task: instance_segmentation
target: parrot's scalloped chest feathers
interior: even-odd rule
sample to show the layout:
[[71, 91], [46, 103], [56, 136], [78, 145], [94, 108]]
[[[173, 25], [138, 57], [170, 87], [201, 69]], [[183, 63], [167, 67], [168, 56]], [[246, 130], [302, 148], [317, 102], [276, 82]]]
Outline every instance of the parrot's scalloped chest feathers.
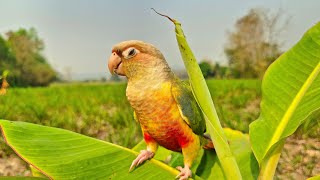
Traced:
[[173, 96], [171, 92], [171, 80], [151, 79], [147, 81], [145, 79], [140, 81], [128, 82], [126, 94], [128, 99], [136, 114], [137, 118], [143, 129], [149, 135], [154, 139], [162, 146], [168, 149], [175, 151], [180, 151], [183, 146], [194, 140], [195, 136], [192, 131], [188, 126], [183, 120], [180, 113], [177, 105]]

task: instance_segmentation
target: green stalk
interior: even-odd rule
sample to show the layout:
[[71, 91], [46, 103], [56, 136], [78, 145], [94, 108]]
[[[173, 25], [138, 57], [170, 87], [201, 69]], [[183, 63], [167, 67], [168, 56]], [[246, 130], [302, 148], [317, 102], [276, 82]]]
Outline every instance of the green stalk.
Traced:
[[187, 42], [182, 29], [180, 22], [169, 17], [165, 15], [159, 13], [155, 11], [158, 15], [164, 16], [174, 23], [175, 27], [176, 37], [180, 51], [183, 61], [188, 73], [190, 81], [191, 86], [195, 97], [206, 118], [207, 131], [208, 131], [213, 141], [215, 148], [217, 154], [225, 175], [226, 179], [235, 180], [242, 179], [240, 171], [235, 159], [232, 153], [225, 135], [221, 125], [207, 85], [200, 68], [199, 67], [195, 57]]
[[261, 180], [271, 180], [275, 177], [274, 176], [279, 159], [281, 155], [282, 150], [284, 146], [285, 140], [282, 140], [276, 147], [272, 153], [267, 159], [262, 161], [260, 168], [260, 171], [258, 179]]

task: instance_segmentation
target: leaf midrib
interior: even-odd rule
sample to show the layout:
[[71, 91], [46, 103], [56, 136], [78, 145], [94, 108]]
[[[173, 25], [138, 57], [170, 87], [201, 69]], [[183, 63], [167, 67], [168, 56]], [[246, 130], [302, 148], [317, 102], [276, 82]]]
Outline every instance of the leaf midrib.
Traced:
[[285, 129], [294, 112], [303, 98], [305, 94], [309, 88], [310, 87], [320, 71], [320, 61], [318, 64], [311, 73], [299, 91], [294, 98], [289, 107], [280, 121], [280, 123], [277, 127], [275, 133], [274, 133], [270, 142], [267, 149], [269, 149], [279, 140]]

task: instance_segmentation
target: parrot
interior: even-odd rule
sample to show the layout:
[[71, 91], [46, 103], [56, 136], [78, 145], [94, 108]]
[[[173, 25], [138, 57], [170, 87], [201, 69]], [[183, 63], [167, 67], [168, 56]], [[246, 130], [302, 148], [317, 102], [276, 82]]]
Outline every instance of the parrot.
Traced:
[[181, 152], [183, 156], [184, 167], [178, 166], [177, 168], [180, 172], [176, 178], [183, 180], [193, 176], [190, 169], [201, 148], [210, 149], [214, 148], [213, 144], [210, 138], [204, 134], [206, 127], [204, 116], [193, 95], [190, 85], [176, 76], [171, 69], [162, 53], [154, 45], [138, 40], [130, 40], [114, 45], [108, 61], [108, 68], [111, 74], [116, 74], [127, 78], [126, 96], [134, 112], [134, 118], [140, 125], [144, 140], [147, 146], [146, 150], [142, 150], [132, 163], [129, 170], [130, 171], [147, 160], [153, 158], [159, 145], [172, 151]]

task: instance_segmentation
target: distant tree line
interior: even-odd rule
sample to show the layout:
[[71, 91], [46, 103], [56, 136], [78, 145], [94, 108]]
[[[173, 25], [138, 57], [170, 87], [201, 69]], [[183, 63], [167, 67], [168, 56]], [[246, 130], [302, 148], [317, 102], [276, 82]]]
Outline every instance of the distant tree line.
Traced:
[[203, 61], [199, 63], [199, 66], [201, 70], [204, 77], [205, 78], [215, 78], [219, 79], [224, 78], [229, 78], [231, 76], [231, 72], [229, 66], [220, 65], [219, 63], [212, 64], [211, 62], [207, 60], [203, 60]]
[[55, 70], [51, 67], [46, 58], [42, 55], [42, 51], [44, 48], [44, 44], [42, 40], [38, 37], [37, 33], [34, 28], [28, 30], [24, 29], [20, 29], [16, 31], [10, 31], [6, 33], [5, 37], [0, 36], [0, 74], [6, 70], [10, 71], [7, 77], [7, 80], [11, 86], [46, 86], [53, 81], [57, 79], [57, 74]]
[[203, 73], [205, 78], [215, 77], [216, 78], [262, 78], [269, 65], [279, 57], [283, 53], [280, 49], [281, 43], [279, 40], [279, 36], [281, 32], [288, 25], [288, 19], [284, 19], [283, 16], [282, 11], [279, 11], [275, 14], [270, 14], [266, 9], [251, 9], [246, 15], [238, 19], [235, 24], [235, 30], [228, 33], [228, 41], [224, 49], [228, 62], [227, 66], [222, 66], [218, 64], [211, 64], [211, 62], [207, 60], [202, 61], [199, 65]]

